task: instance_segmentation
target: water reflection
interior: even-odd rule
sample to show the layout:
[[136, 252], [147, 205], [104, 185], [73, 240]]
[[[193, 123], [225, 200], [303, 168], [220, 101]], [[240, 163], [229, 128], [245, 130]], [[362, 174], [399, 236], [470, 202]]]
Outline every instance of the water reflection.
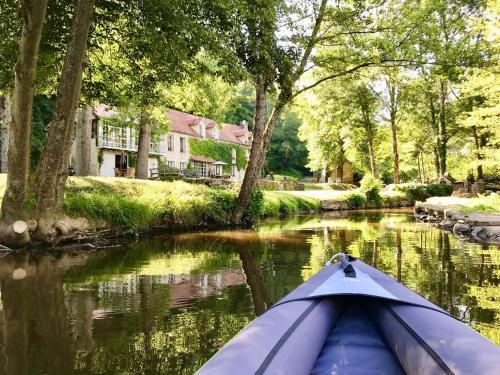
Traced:
[[0, 374], [191, 374], [237, 332], [268, 307], [320, 269], [331, 255], [340, 251], [348, 252], [377, 267], [459, 317], [496, 343], [500, 343], [500, 248], [462, 243], [447, 234], [423, 224], [418, 224], [405, 212], [373, 212], [348, 216], [340, 214], [296, 218], [292, 220], [266, 222], [255, 231], [223, 231], [185, 234], [142, 241], [122, 249], [71, 256], [67, 255], [9, 256], [0, 260]]

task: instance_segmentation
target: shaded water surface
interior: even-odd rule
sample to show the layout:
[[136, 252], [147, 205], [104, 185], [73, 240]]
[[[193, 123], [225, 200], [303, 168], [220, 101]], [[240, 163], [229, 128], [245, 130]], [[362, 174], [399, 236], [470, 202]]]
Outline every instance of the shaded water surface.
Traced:
[[256, 231], [224, 231], [184, 234], [141, 241], [119, 249], [76, 255], [58, 254], [4, 257], [0, 261], [0, 374], [192, 374], [235, 334], [268, 307], [320, 269], [331, 255], [340, 251], [347, 252], [384, 271], [465, 321], [493, 341], [500, 345], [500, 248], [460, 242], [453, 237], [425, 224], [417, 224], [408, 212], [372, 212], [305, 217], [263, 223]]

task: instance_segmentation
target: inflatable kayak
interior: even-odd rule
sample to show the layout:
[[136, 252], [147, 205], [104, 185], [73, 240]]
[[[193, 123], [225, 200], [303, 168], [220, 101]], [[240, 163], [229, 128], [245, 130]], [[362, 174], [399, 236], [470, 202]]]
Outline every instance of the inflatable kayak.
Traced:
[[443, 310], [382, 272], [360, 261], [339, 253], [340, 261], [334, 264], [329, 261], [325, 268], [275, 304], [241, 331], [198, 371], [199, 375], [215, 374], [219, 375], [272, 374], [500, 374], [500, 348]]

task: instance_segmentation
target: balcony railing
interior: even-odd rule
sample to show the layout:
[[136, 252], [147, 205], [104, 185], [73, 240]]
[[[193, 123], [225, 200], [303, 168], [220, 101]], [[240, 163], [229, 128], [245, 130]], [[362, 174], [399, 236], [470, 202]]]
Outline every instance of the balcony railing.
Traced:
[[[124, 128], [107, 125], [102, 125], [99, 127], [98, 138], [98, 147], [105, 148], [129, 151], [137, 151], [138, 147], [138, 137], [134, 128]], [[159, 143], [150, 143], [150, 148], [149, 152], [153, 154], [165, 154], [163, 145]]]

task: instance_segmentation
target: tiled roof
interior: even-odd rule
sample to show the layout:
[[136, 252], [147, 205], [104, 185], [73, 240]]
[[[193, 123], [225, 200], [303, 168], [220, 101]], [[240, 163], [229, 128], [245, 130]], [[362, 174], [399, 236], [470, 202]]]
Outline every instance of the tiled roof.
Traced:
[[[213, 129], [217, 123], [213, 120], [175, 110], [168, 110], [168, 116], [171, 122], [171, 131], [191, 135], [198, 138], [199, 136], [193, 126], [198, 125], [201, 120], [205, 119], [206, 129]], [[242, 145], [246, 145], [246, 143], [241, 141], [237, 136], [242, 136], [246, 133], [240, 126], [231, 124], [221, 124], [219, 136], [219, 140], [238, 144]], [[207, 138], [215, 139], [211, 134], [207, 134]]]
[[167, 115], [171, 122], [171, 131], [190, 135], [196, 137], [197, 135], [196, 131], [192, 127], [192, 125], [197, 125], [201, 119], [200, 117], [182, 112], [174, 110], [168, 110]]

